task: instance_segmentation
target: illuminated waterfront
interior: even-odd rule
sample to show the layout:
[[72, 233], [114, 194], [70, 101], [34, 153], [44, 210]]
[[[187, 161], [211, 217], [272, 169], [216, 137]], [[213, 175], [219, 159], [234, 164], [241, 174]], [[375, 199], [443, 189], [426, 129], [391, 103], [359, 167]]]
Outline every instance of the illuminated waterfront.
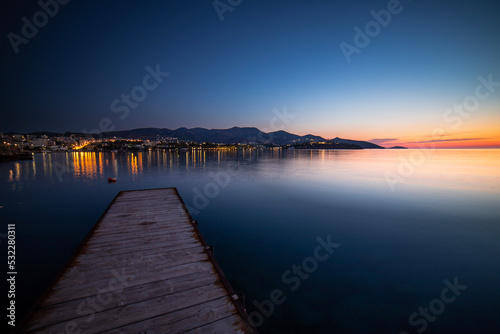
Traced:
[[[234, 287], [246, 294], [248, 311], [255, 316], [258, 309], [253, 302], [259, 303], [269, 298], [270, 292], [278, 288], [285, 293], [286, 301], [275, 309], [260, 328], [265, 333], [277, 328], [283, 333], [312, 331], [319, 332], [383, 333], [416, 330], [407, 322], [410, 315], [440, 295], [445, 279], [452, 281], [455, 277], [469, 288], [434, 321], [428, 323], [428, 333], [466, 331], [487, 332], [498, 326], [496, 301], [500, 296], [495, 284], [500, 278], [499, 256], [500, 220], [500, 150], [436, 150], [428, 153], [409, 175], [398, 175], [398, 168], [417, 150], [292, 151], [276, 150], [217, 150], [106, 152], [65, 152], [35, 155], [34, 160], [0, 163], [1, 201], [0, 216], [3, 222], [15, 224], [19, 242], [18, 256], [20, 313], [40, 293], [102, 213], [119, 190], [177, 187], [208, 242], [215, 246], [217, 259]], [[301, 286], [292, 292], [293, 281], [282, 280], [285, 272], [314, 254], [318, 238], [328, 238], [341, 246], [304, 279], [299, 280]], [[387, 181], [388, 170], [400, 178], [393, 191]], [[117, 177], [117, 183], [108, 184], [107, 177]], [[285, 278], [300, 277], [292, 273]]]

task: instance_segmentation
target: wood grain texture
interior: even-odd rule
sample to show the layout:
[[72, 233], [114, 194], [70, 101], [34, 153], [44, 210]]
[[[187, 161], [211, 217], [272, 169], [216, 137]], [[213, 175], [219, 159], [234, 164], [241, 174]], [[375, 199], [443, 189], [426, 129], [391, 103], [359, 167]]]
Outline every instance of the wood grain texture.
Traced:
[[250, 325], [242, 304], [233, 297], [234, 293], [214, 259], [200, 233], [175, 188], [120, 192], [85, 239], [47, 292], [21, 327], [20, 333], [185, 333], [257, 333]]

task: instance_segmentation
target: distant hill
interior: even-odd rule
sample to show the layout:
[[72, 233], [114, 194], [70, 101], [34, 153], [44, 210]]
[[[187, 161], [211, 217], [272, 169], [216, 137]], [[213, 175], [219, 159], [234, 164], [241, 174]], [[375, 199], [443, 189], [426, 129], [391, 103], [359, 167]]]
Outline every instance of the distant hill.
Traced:
[[185, 141], [204, 142], [208, 142], [225, 144], [240, 143], [245, 144], [249, 143], [270, 144], [282, 145], [307, 142], [326, 141], [322, 137], [310, 135], [302, 136], [292, 134], [282, 130], [273, 132], [266, 133], [254, 127], [235, 127], [228, 129], [223, 129], [187, 128], [184, 127], [173, 130], [169, 129], [148, 128], [102, 133], [106, 137], [114, 137], [142, 139], [148, 139], [152, 140], [158, 137], [170, 137]]
[[338, 150], [351, 149], [349, 150], [358, 149], [364, 149], [358, 145], [341, 143], [336, 143], [329, 141], [330, 142], [322, 143], [324, 142], [318, 143], [316, 142], [312, 143], [296, 144], [290, 147], [292, 147], [296, 149], [313, 149], [332, 150], [330, 149]]
[[325, 139], [319, 136], [314, 135], [310, 134], [306, 135], [302, 137], [305, 138], [313, 142], [321, 142], [325, 141]]
[[339, 138], [337, 137], [332, 140], [333, 141], [337, 143], [346, 144], [358, 145], [364, 149], [384, 149], [384, 147], [368, 142], [364, 141], [360, 141], [345, 139]]
[[395, 147], [391, 147], [388, 149], [409, 149], [407, 147], [397, 146], [393, 146]]
[[[313, 143], [328, 142], [325, 138], [311, 134], [303, 136], [290, 133], [282, 130], [266, 133], [254, 127], [234, 127], [227, 129], [188, 128], [182, 127], [177, 129], [159, 128], [140, 128], [129, 130], [107, 132], [100, 134], [93, 134], [94, 138], [102, 136], [106, 138], [114, 137], [126, 139], [131, 139], [154, 140], [160, 137], [164, 137], [176, 138], [182, 141], [191, 141], [200, 143], [207, 142], [221, 144], [231, 144], [235, 143], [248, 144], [261, 144], [292, 145], [308, 143]], [[369, 142], [338, 138], [329, 141], [340, 144], [355, 145], [365, 149], [382, 149], [385, 148]], [[31, 135], [36, 135], [61, 136], [62, 134], [47, 132], [35, 132]], [[67, 132], [63, 135], [68, 136], [72, 134], [83, 137], [87, 136], [90, 134]]]

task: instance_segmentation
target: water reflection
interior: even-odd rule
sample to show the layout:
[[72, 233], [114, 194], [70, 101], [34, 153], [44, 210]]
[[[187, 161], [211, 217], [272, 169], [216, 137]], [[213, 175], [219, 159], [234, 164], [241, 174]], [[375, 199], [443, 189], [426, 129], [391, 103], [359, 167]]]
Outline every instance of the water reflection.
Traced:
[[[397, 171], [401, 163], [410, 154], [411, 150], [400, 151], [392, 150], [365, 150], [361, 151], [339, 150], [265, 150], [247, 149], [238, 151], [232, 150], [150, 151], [144, 152], [75, 152], [35, 154], [33, 161], [21, 161], [2, 164], [5, 180], [12, 184], [40, 178], [61, 181], [68, 178], [89, 181], [129, 175], [134, 179], [152, 169], [167, 171], [172, 170], [181, 171], [204, 170], [209, 163], [223, 169], [228, 161], [235, 161], [242, 166], [252, 165], [252, 173], [259, 177], [282, 179], [290, 183], [319, 183], [340, 187], [374, 187], [382, 191], [390, 191], [384, 174], [388, 171]], [[462, 191], [473, 189], [479, 191], [496, 192], [500, 183], [500, 150], [439, 150], [425, 157], [425, 161], [414, 169], [410, 177], [405, 177], [399, 189], [422, 188], [451, 188]]]
[[[66, 152], [35, 155], [34, 160], [2, 163], [0, 169], [2, 204], [13, 209], [8, 217], [4, 208], [2, 220], [15, 219], [22, 212], [26, 235], [32, 230], [32, 237], [24, 240], [40, 250], [34, 254], [47, 261], [47, 243], [58, 245], [80, 226], [85, 226], [76, 237], [78, 243], [119, 190], [176, 186], [187, 205], [199, 210], [191, 213], [203, 223], [203, 235], [219, 249], [218, 258], [226, 274], [250, 297], [249, 312], [256, 310], [251, 300], [264, 300], [274, 288], [282, 288], [282, 272], [311, 254], [316, 237], [330, 235], [343, 245], [340, 253], [320, 267], [303, 286], [270, 318], [269, 328], [277, 328], [284, 333], [294, 332], [292, 328], [306, 324], [312, 328], [307, 332], [353, 332], [349, 316], [355, 315], [359, 322], [387, 333], [400, 331], [422, 297], [425, 303], [435, 298], [443, 279], [457, 276], [466, 283], [471, 281], [470, 298], [475, 307], [463, 306], [465, 313], [476, 310], [489, 319], [495, 319], [494, 308], [483, 301], [500, 299], [500, 290], [488, 286], [500, 280], [500, 267], [496, 266], [499, 255], [500, 150], [436, 150], [392, 193], [383, 175], [387, 170], [394, 171], [414, 151], [380, 150], [347, 151], [253, 150], [236, 151], [212, 150], [125, 152]], [[204, 207], [196, 206], [209, 184], [215, 185], [214, 175], [222, 176], [232, 168], [235, 172], [226, 186], [220, 186], [216, 196], [206, 197]], [[449, 324], [467, 317], [462, 313], [455, 313]], [[119, 177], [117, 184], [108, 185], [107, 177]], [[380, 313], [373, 313], [373, 305], [380, 305]], [[33, 269], [25, 275], [37, 278]], [[67, 246], [67, 257], [75, 246]]]

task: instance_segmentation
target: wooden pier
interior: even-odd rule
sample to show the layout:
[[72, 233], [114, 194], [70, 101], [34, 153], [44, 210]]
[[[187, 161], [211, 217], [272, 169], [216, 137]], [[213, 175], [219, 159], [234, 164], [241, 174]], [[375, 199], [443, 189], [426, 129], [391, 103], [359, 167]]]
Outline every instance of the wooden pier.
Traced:
[[21, 327], [21, 333], [124, 333], [256, 333], [255, 329], [250, 325], [242, 303], [227, 281], [175, 188], [120, 192], [75, 252], [63, 271]]

